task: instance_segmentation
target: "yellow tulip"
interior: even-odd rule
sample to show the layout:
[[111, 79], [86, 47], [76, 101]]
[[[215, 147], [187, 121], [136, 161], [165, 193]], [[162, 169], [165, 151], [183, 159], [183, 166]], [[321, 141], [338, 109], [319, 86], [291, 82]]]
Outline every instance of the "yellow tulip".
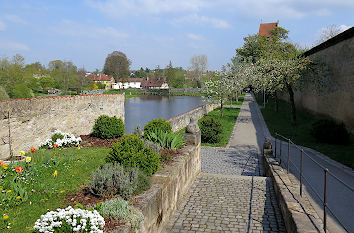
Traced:
[[17, 196], [16, 198], [17, 200], [21, 199], [21, 196]]
[[78, 150], [80, 150], [80, 146], [78, 146]]
[[26, 157], [25, 159], [26, 163], [30, 163], [31, 161], [31, 157]]
[[7, 164], [3, 164], [3, 167], [5, 170], [8, 169], [8, 165]]
[[25, 151], [20, 151], [20, 155], [23, 156], [25, 155]]
[[58, 173], [56, 169], [53, 174], [54, 177], [56, 177]]

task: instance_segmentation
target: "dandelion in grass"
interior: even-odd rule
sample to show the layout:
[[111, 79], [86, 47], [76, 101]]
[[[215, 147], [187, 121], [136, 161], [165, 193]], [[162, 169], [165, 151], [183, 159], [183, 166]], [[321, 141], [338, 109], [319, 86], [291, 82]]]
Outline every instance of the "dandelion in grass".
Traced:
[[56, 169], [53, 174], [54, 178], [55, 176], [56, 178], [58, 173]]
[[8, 215], [4, 214], [3, 217], [4, 220], [6, 220], [10, 217]]

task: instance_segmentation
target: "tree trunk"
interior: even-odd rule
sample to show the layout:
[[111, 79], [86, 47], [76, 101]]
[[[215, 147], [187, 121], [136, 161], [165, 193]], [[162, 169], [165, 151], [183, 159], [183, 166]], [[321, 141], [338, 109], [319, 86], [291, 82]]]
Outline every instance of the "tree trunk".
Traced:
[[289, 97], [291, 108], [291, 119], [293, 124], [297, 123], [296, 122], [296, 110], [294, 98], [294, 93], [291, 85], [287, 83], [286, 84], [289, 95]]
[[223, 118], [223, 98], [221, 98], [221, 109], [220, 110], [221, 118]]
[[278, 100], [277, 91], [275, 91], [274, 96], [275, 110], [275, 112], [278, 112]]
[[238, 92], [236, 92], [236, 101], [238, 104]]

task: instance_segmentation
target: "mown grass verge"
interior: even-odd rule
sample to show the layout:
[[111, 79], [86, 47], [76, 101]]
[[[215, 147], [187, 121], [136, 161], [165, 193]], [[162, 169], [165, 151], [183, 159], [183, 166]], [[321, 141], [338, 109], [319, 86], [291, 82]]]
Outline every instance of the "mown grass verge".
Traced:
[[[275, 112], [274, 102], [270, 99], [265, 108], [261, 109], [261, 111], [269, 130], [274, 138], [276, 132], [286, 137], [291, 139], [294, 143], [317, 150], [328, 157], [352, 168], [354, 168], [354, 135], [351, 136], [349, 145], [337, 145], [318, 142], [311, 134], [312, 124], [318, 120], [325, 118], [318, 116], [302, 109], [297, 109], [297, 120], [295, 125], [291, 124], [290, 105], [285, 101], [279, 99], [279, 108], [278, 112]], [[263, 105], [262, 98], [257, 98], [258, 105]]]

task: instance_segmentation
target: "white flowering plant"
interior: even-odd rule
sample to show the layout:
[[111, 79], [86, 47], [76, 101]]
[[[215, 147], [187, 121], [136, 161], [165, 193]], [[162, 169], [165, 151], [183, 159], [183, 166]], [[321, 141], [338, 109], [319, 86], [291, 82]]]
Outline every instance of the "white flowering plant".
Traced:
[[39, 148], [44, 149], [58, 148], [63, 147], [67, 147], [78, 146], [81, 142], [82, 141], [81, 137], [76, 137], [72, 134], [64, 133], [59, 130], [56, 130], [52, 136], [52, 137], [48, 139], [39, 145]]
[[70, 206], [64, 209], [58, 209], [55, 211], [50, 211], [40, 217], [35, 223], [34, 228], [35, 232], [56, 233], [63, 232], [76, 232], [81, 233], [85, 232], [96, 233], [103, 233], [103, 229], [105, 224], [104, 218], [95, 210], [91, 211], [79, 208], [75, 209]]

